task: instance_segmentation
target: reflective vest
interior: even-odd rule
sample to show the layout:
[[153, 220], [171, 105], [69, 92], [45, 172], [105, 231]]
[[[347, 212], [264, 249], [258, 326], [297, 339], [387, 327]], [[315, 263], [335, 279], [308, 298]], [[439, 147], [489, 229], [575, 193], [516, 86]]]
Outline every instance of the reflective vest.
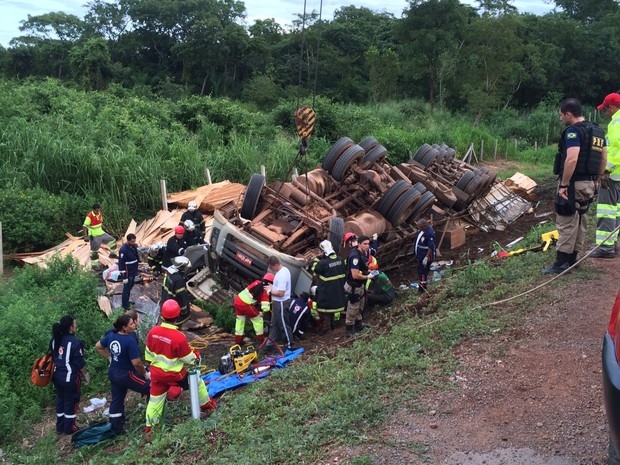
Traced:
[[96, 237], [105, 234], [103, 230], [102, 224], [103, 222], [102, 213], [96, 214], [93, 210], [87, 214], [83, 226], [87, 228], [89, 236]]
[[586, 121], [583, 121], [567, 127], [564, 131], [560, 140], [554, 164], [554, 174], [561, 176], [563, 171], [566, 158], [565, 133], [572, 128], [578, 132], [579, 136], [580, 146], [577, 163], [571, 181], [595, 180], [600, 170], [603, 149], [606, 145], [605, 140], [605, 133], [597, 124]]
[[185, 371], [184, 366], [192, 364], [196, 360], [196, 355], [189, 345], [186, 337], [176, 326], [167, 323], [163, 323], [159, 326], [153, 327], [148, 334], [146, 343], [145, 354], [145, 360], [151, 364], [151, 368], [152, 374], [156, 375], [157, 370], [179, 373]]
[[261, 311], [266, 312], [270, 311], [270, 303], [269, 296], [265, 290], [262, 281], [263, 280], [255, 280], [238, 294], [239, 299], [246, 304], [251, 305], [255, 305], [259, 300], [260, 302]]
[[612, 119], [608, 125], [607, 130], [608, 145], [607, 156], [607, 164], [606, 169], [611, 173], [609, 178], [615, 181], [620, 181], [620, 110], [612, 116]]

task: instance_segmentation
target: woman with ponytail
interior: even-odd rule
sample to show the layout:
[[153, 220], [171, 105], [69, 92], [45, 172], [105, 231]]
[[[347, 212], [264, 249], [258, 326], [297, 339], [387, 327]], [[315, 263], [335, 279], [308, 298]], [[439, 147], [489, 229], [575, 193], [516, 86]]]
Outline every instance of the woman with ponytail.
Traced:
[[77, 411], [80, 400], [82, 380], [88, 385], [89, 377], [84, 356], [84, 346], [82, 341], [75, 337], [76, 327], [76, 321], [74, 317], [67, 315], [61, 318], [59, 322], [55, 323], [52, 328], [52, 338], [50, 345], [55, 364], [55, 369], [53, 377], [53, 382], [56, 392], [56, 432], [60, 434], [71, 434], [77, 430], [76, 421]]
[[140, 351], [135, 333], [137, 322], [128, 312], [119, 316], [114, 324], [114, 329], [106, 333], [101, 340], [97, 342], [95, 347], [99, 354], [110, 361], [108, 375], [111, 385], [112, 399], [109, 410], [109, 416], [113, 429], [119, 434], [123, 432], [123, 426], [125, 419], [125, 408], [124, 403], [128, 389], [140, 393], [144, 397], [149, 396], [150, 386], [150, 375], [145, 369], [140, 356]]

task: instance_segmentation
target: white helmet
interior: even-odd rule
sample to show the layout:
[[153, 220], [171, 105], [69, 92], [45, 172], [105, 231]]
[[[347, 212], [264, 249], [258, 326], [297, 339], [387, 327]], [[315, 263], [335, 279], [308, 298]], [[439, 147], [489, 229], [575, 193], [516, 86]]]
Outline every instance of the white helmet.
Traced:
[[193, 221], [189, 219], [187, 219], [186, 221], [185, 219], [184, 225], [185, 229], [189, 231], [194, 231], [195, 229], [195, 225]]
[[333, 247], [332, 243], [328, 240], [323, 240], [320, 244], [319, 246], [321, 250], [326, 254], [324, 255], [330, 255], [334, 253]]
[[198, 206], [197, 207], [197, 202], [193, 201], [190, 201], [188, 204], [188, 210], [191, 212], [193, 212], [197, 210]]
[[315, 285], [310, 288], [310, 295], [312, 296], [316, 296], [317, 288], [317, 286]]
[[165, 245], [161, 243], [157, 243], [150, 246], [148, 252], [151, 257], [155, 257], [164, 246]]
[[190, 261], [187, 257], [181, 256], [177, 256], [179, 257], [174, 257], [172, 260], [172, 266], [178, 270], [180, 270], [190, 265]]

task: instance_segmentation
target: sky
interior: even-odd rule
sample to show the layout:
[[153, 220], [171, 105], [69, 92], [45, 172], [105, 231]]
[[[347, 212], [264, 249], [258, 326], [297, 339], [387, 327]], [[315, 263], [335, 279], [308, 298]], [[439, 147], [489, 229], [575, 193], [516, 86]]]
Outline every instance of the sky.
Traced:
[[[89, 0], [0, 0], [0, 44], [7, 47], [12, 38], [21, 35], [19, 29], [20, 21], [27, 19], [28, 15], [35, 16], [50, 12], [61, 11], [83, 18], [86, 12], [85, 5]], [[290, 25], [304, 9], [304, 0], [241, 0], [245, 3], [247, 15], [246, 21], [249, 26], [257, 19], [273, 18], [282, 26]], [[402, 12], [408, 5], [407, 0], [323, 0], [322, 18], [330, 21], [335, 10], [343, 6], [354, 5], [358, 7], [366, 7], [378, 12], [385, 12], [392, 13], [396, 17], [400, 17]], [[527, 12], [538, 14], [543, 14], [548, 12], [552, 9], [552, 5], [541, 0], [515, 0], [511, 3], [522, 13]], [[321, 0], [306, 0], [306, 12], [319, 11]], [[474, 0], [460, 1], [474, 4]]]

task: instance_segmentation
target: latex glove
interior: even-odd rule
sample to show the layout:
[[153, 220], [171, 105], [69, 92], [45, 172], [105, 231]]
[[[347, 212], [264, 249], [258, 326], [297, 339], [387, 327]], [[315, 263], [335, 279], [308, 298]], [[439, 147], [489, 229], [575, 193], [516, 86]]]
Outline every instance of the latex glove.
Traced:
[[378, 238], [378, 235], [379, 234], [375, 233], [372, 235], [372, 238], [375, 242]]
[[124, 284], [128, 284], [128, 279], [127, 278], [123, 280], [122, 283]]
[[423, 266], [427, 266], [429, 262], [429, 258], [427, 257], [425, 257], [422, 262]]
[[610, 173], [606, 170], [603, 175], [600, 178], [600, 187], [607, 189], [609, 189], [612, 187], [611, 182], [609, 177]]
[[88, 385], [90, 382], [90, 376], [88, 372], [83, 376], [83, 381], [85, 385]]
[[83, 240], [85, 241], [83, 242], [89, 242], [90, 240], [89, 236], [84, 236]]
[[145, 379], [150, 381], [151, 379], [151, 375], [149, 371], [146, 371], [145, 374]]

